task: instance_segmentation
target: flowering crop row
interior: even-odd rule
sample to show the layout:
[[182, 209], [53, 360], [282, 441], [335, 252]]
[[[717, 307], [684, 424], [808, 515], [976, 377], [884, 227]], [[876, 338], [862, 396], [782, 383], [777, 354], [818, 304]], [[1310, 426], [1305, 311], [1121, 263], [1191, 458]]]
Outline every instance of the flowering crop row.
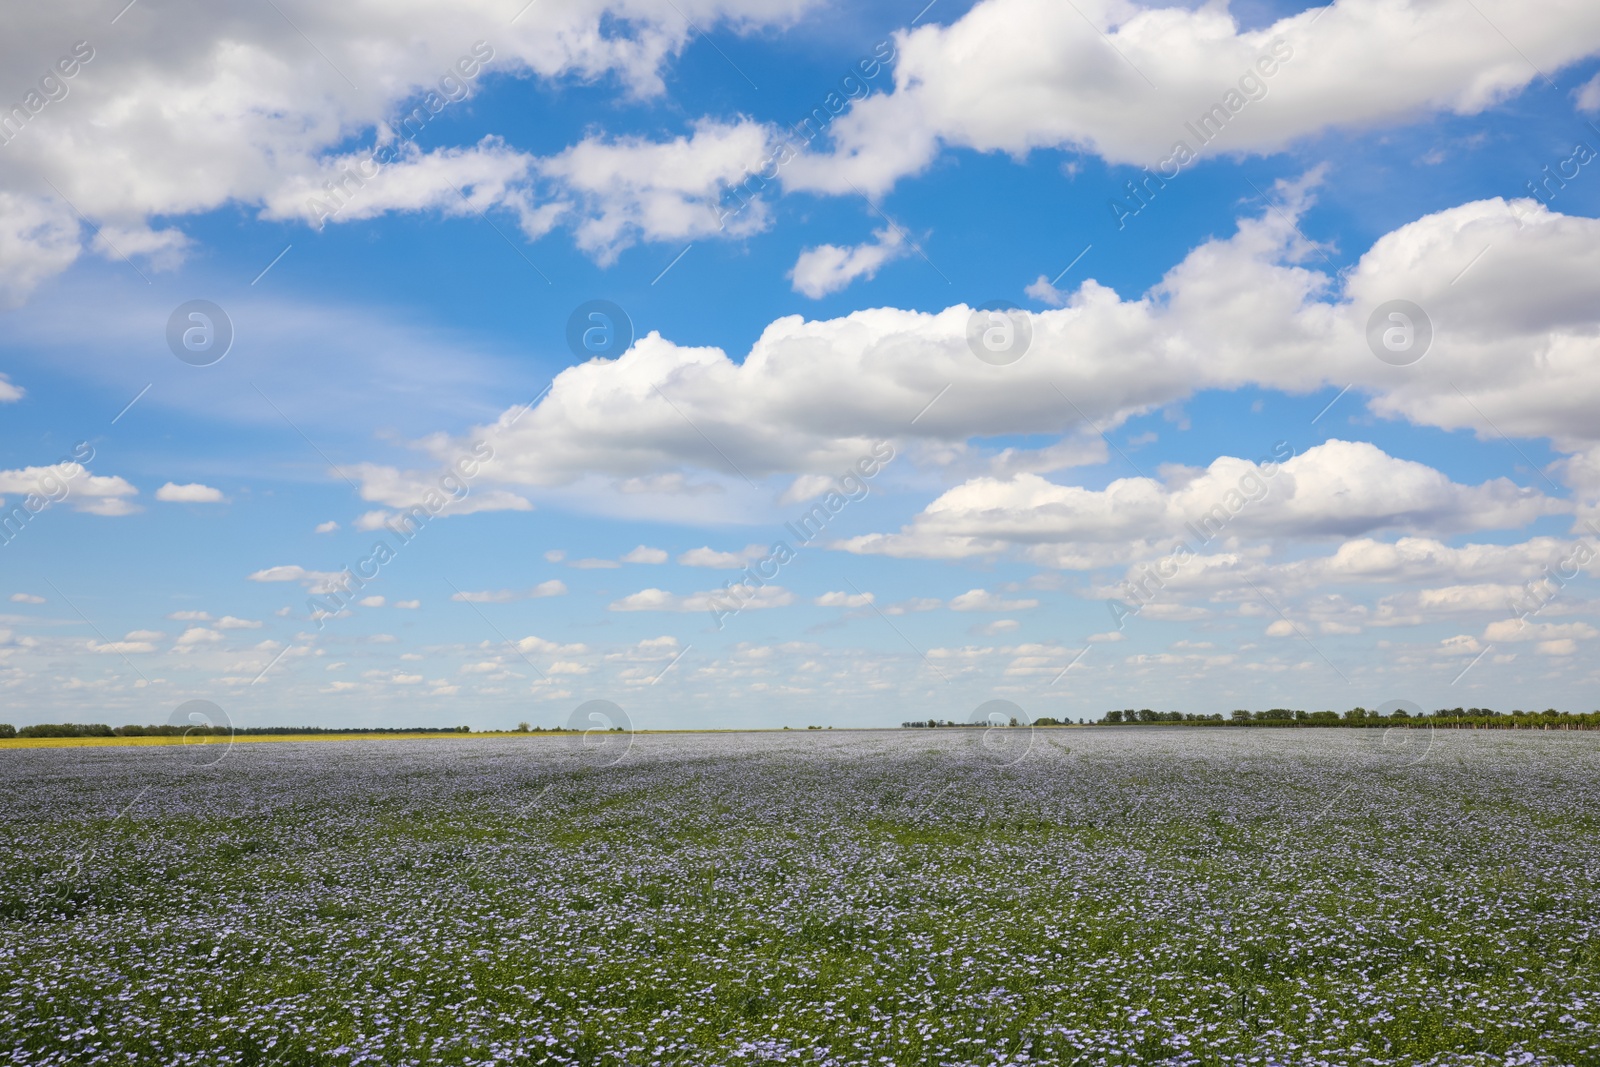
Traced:
[[1030, 742], [1021, 759], [994, 760], [981, 730], [632, 736], [593, 748], [576, 738], [347, 741], [236, 746], [218, 763], [185, 762], [182, 750], [141, 747], [0, 751], [10, 801], [0, 815], [0, 1058], [27, 1064], [940, 1064], [1579, 1064], [1600, 1062], [1599, 738], [1576, 732], [1410, 731], [1023, 730], [998, 731]]

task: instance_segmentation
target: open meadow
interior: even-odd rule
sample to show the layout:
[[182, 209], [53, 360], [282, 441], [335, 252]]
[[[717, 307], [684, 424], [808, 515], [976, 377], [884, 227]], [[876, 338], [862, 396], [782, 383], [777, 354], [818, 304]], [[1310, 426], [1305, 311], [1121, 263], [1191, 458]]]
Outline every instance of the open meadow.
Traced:
[[0, 1056], [28, 1064], [1118, 1064], [1592, 1064], [1600, 1061], [1600, 837], [1600, 735], [1556, 732], [1210, 730], [1149, 727], [658, 735], [552, 736], [149, 747], [35, 748], [0, 752], [7, 798], [0, 836]]

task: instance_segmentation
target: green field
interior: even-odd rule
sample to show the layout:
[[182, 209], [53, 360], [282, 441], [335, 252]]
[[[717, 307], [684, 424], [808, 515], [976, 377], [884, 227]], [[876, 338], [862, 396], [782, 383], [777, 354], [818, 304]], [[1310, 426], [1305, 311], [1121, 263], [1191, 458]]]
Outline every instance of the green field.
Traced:
[[633, 736], [587, 748], [578, 738], [454, 738], [186, 747], [38, 748], [0, 752], [10, 791], [0, 842], [0, 1051], [16, 1063], [459, 1064], [1372, 1064], [1592, 1064], [1600, 1061], [1599, 735], [1470, 731], [1232, 731], [1158, 728]]

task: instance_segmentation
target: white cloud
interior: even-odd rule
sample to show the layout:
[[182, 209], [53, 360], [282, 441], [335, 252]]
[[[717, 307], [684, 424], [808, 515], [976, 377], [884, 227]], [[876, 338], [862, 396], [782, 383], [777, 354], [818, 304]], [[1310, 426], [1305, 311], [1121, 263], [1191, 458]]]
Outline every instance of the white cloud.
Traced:
[[1041, 274], [1024, 289], [1024, 294], [1052, 307], [1064, 307], [1070, 299], [1070, 293], [1056, 289], [1051, 280], [1046, 275]]
[[555, 197], [572, 205], [580, 217], [575, 230], [578, 245], [605, 266], [613, 262], [623, 249], [639, 240], [690, 241], [716, 235], [735, 237], [758, 231], [767, 224], [767, 207], [758, 199], [736, 213], [718, 218], [722, 190], [743, 180], [766, 159], [769, 133], [765, 127], [748, 119], [729, 124], [701, 120], [690, 135], [659, 143], [636, 138], [605, 139], [594, 136], [537, 165], [540, 174], [556, 183]]
[[393, 606], [397, 609], [412, 610], [420, 609], [420, 600], [404, 600], [402, 601], [396, 601]]
[[873, 603], [875, 598], [872, 593], [848, 593], [839, 591], [825, 593], [815, 598], [813, 602], [816, 606], [854, 608], [864, 607]]
[[176, 648], [181, 649], [186, 649], [205, 644], [212, 644], [224, 641], [223, 635], [215, 630], [202, 627], [191, 627], [183, 632], [176, 640]]
[[225, 498], [220, 490], [197, 483], [179, 485], [168, 481], [155, 492], [155, 499], [164, 502], [193, 503], [224, 503]]
[[788, 275], [795, 291], [814, 299], [845, 288], [859, 277], [873, 278], [882, 265], [910, 254], [912, 250], [901, 231], [886, 227], [874, 232], [872, 241], [848, 247], [827, 244], [803, 250]]
[[[749, 121], [699, 127], [688, 147], [596, 144], [540, 162], [494, 141], [421, 153], [406, 145], [361, 188], [333, 170], [350, 143], [395, 147], [395, 127], [411, 136], [488, 76], [617, 81], [632, 95], [662, 92], [661, 68], [697, 33], [728, 25], [741, 32], [788, 23], [812, 0], [607, 0], [532, 5], [513, 22], [497, 0], [422, 0], [399, 9], [364, 0], [335, 9], [305, 0], [169, 24], [156, 10], [136, 4], [67, 83], [71, 101], [40, 112], [5, 146], [9, 162], [0, 186], [0, 300], [12, 303], [74, 261], [90, 233], [63, 197], [102, 227], [95, 251], [109, 258], [124, 254], [157, 268], [173, 265], [189, 241], [178, 229], [152, 230], [149, 221], [202, 213], [233, 203], [258, 206], [270, 218], [302, 217], [325, 179], [354, 190], [340, 217], [362, 217], [383, 210], [471, 211], [449, 185], [466, 186], [475, 206], [501, 206], [517, 215], [525, 232], [543, 232], [562, 212], [573, 214], [583, 246], [607, 255], [630, 240], [716, 232], [716, 214], [700, 200], [708, 189], [761, 163], [764, 131]], [[51, 60], [83, 35], [83, 13], [74, 5], [56, 5], [16, 25], [0, 44], [0, 67], [24, 71]], [[85, 143], [119, 165], [99, 168], [80, 166]], [[752, 210], [740, 228], [757, 228], [760, 213]], [[211, 161], [202, 174], [188, 164], [194, 157]]]
[[1588, 640], [1600, 635], [1600, 630], [1585, 622], [1553, 623], [1526, 622], [1519, 619], [1501, 619], [1487, 625], [1483, 635], [1484, 642], [1496, 643], [1566, 640], [1577, 639]]
[[[410, 142], [394, 148], [395, 157], [379, 170], [368, 160], [374, 148], [318, 159], [313, 168], [288, 178], [266, 195], [263, 218], [304, 222], [319, 228], [329, 222], [344, 223], [366, 220], [394, 211], [435, 211], [448, 216], [470, 216], [498, 205], [523, 208], [525, 233], [532, 239], [542, 235], [549, 225], [535, 226], [528, 216], [540, 217], [527, 201], [526, 186], [535, 158], [507, 147], [502, 141], [489, 135], [473, 146], [446, 148], [425, 152]], [[328, 183], [345, 188], [342, 196], [329, 193]], [[362, 182], [361, 173], [376, 170], [376, 176]]]
[[261, 583], [298, 582], [315, 594], [323, 594], [344, 590], [347, 579], [343, 572], [334, 572], [309, 570], [298, 565], [278, 565], [253, 572], [247, 576], [247, 580]]
[[1576, 107], [1581, 112], [1592, 115], [1600, 114], [1600, 74], [1597, 74], [1573, 92]]
[[595, 569], [618, 569], [622, 564], [615, 560], [595, 558], [585, 558], [570, 562], [568, 566], [573, 568], [586, 570]]
[[529, 590], [504, 590], [457, 592], [450, 597], [453, 601], [473, 603], [501, 603], [564, 595], [569, 591], [562, 581], [553, 579], [543, 582]]
[[779, 503], [787, 505], [811, 500], [836, 487], [835, 477], [823, 474], [803, 474], [793, 480], [792, 484], [779, 496]]
[[33, 594], [19, 592], [12, 594], [9, 598], [11, 602], [30, 604], [34, 605], [46, 603], [46, 598]]
[[1039, 600], [1029, 598], [1009, 600], [979, 587], [952, 598], [948, 605], [951, 610], [961, 612], [1006, 612], [1030, 609], [1039, 606]]
[[[1600, 437], [1591, 413], [1600, 402], [1600, 379], [1593, 374], [1600, 329], [1600, 220], [1556, 215], [1532, 201], [1483, 201], [1427, 216], [1381, 238], [1345, 276], [1313, 270], [1293, 220], [1309, 201], [1308, 182], [1277, 186], [1282, 203], [1240, 223], [1235, 235], [1202, 243], [1143, 297], [1124, 299], [1091, 279], [1081, 284], [1065, 307], [1033, 314], [1029, 358], [1001, 369], [974, 359], [964, 335], [971, 309], [961, 304], [932, 314], [877, 307], [826, 321], [776, 320], [737, 363], [717, 349], [681, 347], [651, 332], [620, 357], [568, 367], [535, 409], [510, 408], [495, 425], [427, 444], [443, 459], [486, 432], [497, 440], [493, 478], [512, 486], [562, 486], [593, 478], [681, 478], [686, 467], [752, 477], [780, 474], [836, 475], [865, 456], [910, 451], [918, 463], [966, 463], [971, 438], [1019, 434], [1082, 436], [1090, 419], [1102, 429], [1204, 390], [1253, 386], [1295, 393], [1352, 387], [1342, 404], [1425, 425], [1494, 435], [1488, 423], [1516, 436], [1554, 438], [1568, 448]], [[1400, 368], [1378, 361], [1366, 347], [1365, 327], [1372, 310], [1398, 293], [1424, 304], [1451, 356]], [[1003, 474], [1029, 470], [1031, 451], [1009, 457]]]
[[661, 564], [668, 561], [668, 553], [661, 549], [640, 545], [623, 556], [621, 562], [636, 564]]
[[1537, 653], [1548, 656], [1567, 656], [1574, 655], [1578, 649], [1575, 641], [1571, 639], [1557, 639], [1548, 641], [1539, 642], [1534, 648]]
[[122, 640], [110, 642], [96, 642], [91, 640], [88, 644], [89, 650], [98, 654], [146, 654], [156, 652], [155, 642], [165, 637], [164, 633], [157, 631], [138, 630], [127, 633]]
[[780, 586], [765, 585], [751, 589], [741, 588], [733, 592], [721, 588], [682, 596], [655, 588], [649, 588], [622, 598], [609, 605], [609, 610], [622, 612], [651, 611], [686, 612], [726, 610], [737, 607], [740, 611], [788, 606], [795, 602], [793, 594]]
[[260, 629], [264, 625], [260, 621], [244, 619], [231, 616], [225, 616], [216, 621], [216, 627], [221, 630]]
[[195, 610], [183, 610], [169, 613], [166, 618], [176, 621], [209, 621], [213, 618], [208, 612]]
[[80, 251], [80, 222], [68, 205], [38, 195], [21, 194], [0, 189], [0, 309], [18, 305], [43, 281], [63, 271], [75, 261]]
[[[983, 0], [948, 27], [931, 22], [896, 36], [895, 90], [862, 98], [832, 124], [833, 151], [800, 155], [784, 171], [786, 187], [838, 193], [879, 192], [932, 162], [942, 145], [1021, 155], [1037, 147], [1091, 152], [1111, 162], [1158, 166], [1180, 140], [1201, 154], [1269, 153], [1327, 128], [1357, 129], [1408, 120], [1427, 110], [1474, 114], [1516, 93], [1544, 71], [1555, 70], [1600, 50], [1600, 12], [1587, 0], [1552, 0], [1532, 8], [1512, 0], [1476, 0], [1482, 17], [1462, 17], [1456, 6], [1424, 0], [1335, 4], [1303, 10], [1260, 30], [1242, 31], [1225, 5], [1149, 7], [1119, 0], [1059, 4], [1053, 0]], [[1211, 113], [1210, 145], [1187, 128]], [[1496, 27], [1514, 34], [1518, 45], [1512, 50]]]
[[340, 527], [337, 521], [330, 520], [319, 524], [315, 527], [314, 533], [322, 534], [331, 533], [337, 531]]
[[562, 643], [550, 641], [539, 637], [530, 635], [517, 641], [517, 648], [524, 653], [539, 653], [549, 655], [574, 656], [587, 654], [589, 650], [586, 645], [579, 643]]
[[[950, 490], [928, 505], [900, 534], [865, 534], [842, 543], [852, 552], [913, 557], [954, 558], [997, 552], [1010, 545], [1040, 546], [1065, 543], [1075, 555], [1093, 543], [1119, 551], [1167, 536], [1196, 542], [1221, 538], [1348, 538], [1384, 529], [1447, 533], [1523, 526], [1541, 516], [1569, 511], [1569, 505], [1501, 478], [1475, 486], [1459, 485], [1428, 466], [1391, 457], [1372, 444], [1332, 439], [1282, 463], [1271, 476], [1250, 460], [1222, 456], [1202, 472], [1186, 468], [1169, 469], [1165, 481], [1144, 477], [1117, 479], [1100, 491], [1058, 484], [1028, 473], [1009, 479], [979, 478]], [[1045, 561], [1052, 555], [1035, 550], [1033, 558]]]
[[357, 602], [359, 606], [371, 608], [383, 607], [386, 603], [386, 597], [379, 595], [373, 595], [362, 598]]
[[32, 499], [37, 505], [28, 508], [35, 513], [49, 506], [48, 502], [63, 503], [79, 511], [105, 516], [121, 516], [131, 514], [138, 509], [126, 499], [138, 495], [138, 490], [119, 476], [94, 476], [80, 463], [71, 462], [47, 466], [37, 466], [0, 471], [0, 494], [18, 494], [25, 504]]
[[[417, 525], [432, 518], [492, 511], [532, 511], [534, 506], [522, 496], [512, 492], [475, 485], [468, 490], [450, 488], [458, 482], [448, 471], [402, 471], [392, 467], [363, 463], [342, 469], [360, 482], [362, 500], [383, 504], [398, 511], [392, 513], [381, 510], [368, 511], [357, 518], [354, 526], [360, 530], [377, 530], [392, 520], [401, 525]], [[440, 457], [442, 463], [448, 465], [471, 453], [470, 446]]]
[[[1278, 622], [1266, 601], [1284, 608], [1305, 633], [1350, 634], [1369, 628], [1410, 627], [1442, 622], [1458, 625], [1473, 617], [1492, 627], [1485, 641], [1531, 640], [1582, 635], [1582, 629], [1535, 630], [1522, 627], [1512, 615], [1537, 611], [1543, 620], [1593, 615], [1599, 605], [1574, 589], [1557, 590], [1543, 579], [1547, 573], [1575, 575], [1578, 558], [1588, 558], [1587, 572], [1600, 577], [1600, 558], [1578, 556], [1573, 540], [1543, 536], [1516, 543], [1449, 545], [1432, 538], [1402, 537], [1390, 544], [1365, 537], [1343, 542], [1331, 554], [1279, 560], [1274, 542], [1197, 554], [1171, 567], [1172, 540], [1129, 546], [1113, 554], [1129, 565], [1121, 578], [1094, 582], [1084, 591], [1090, 599], [1119, 599], [1129, 605], [1149, 600], [1139, 613], [1144, 620], [1193, 621], [1226, 611], [1220, 605], [1235, 603], [1237, 616]], [[1291, 635], [1292, 627], [1278, 625], [1274, 635]], [[1385, 595], [1383, 586], [1402, 588]]]
[[741, 569], [754, 560], [762, 558], [767, 551], [759, 545], [751, 545], [739, 553], [714, 550], [707, 546], [689, 550], [679, 555], [677, 561], [680, 565], [716, 569]]
[[19, 386], [14, 385], [5, 374], [0, 373], [0, 403], [16, 402], [23, 398], [25, 391]]
[[925, 612], [939, 609], [944, 606], [942, 600], [935, 598], [913, 598], [909, 600], [890, 605], [884, 609], [886, 615], [900, 615]]

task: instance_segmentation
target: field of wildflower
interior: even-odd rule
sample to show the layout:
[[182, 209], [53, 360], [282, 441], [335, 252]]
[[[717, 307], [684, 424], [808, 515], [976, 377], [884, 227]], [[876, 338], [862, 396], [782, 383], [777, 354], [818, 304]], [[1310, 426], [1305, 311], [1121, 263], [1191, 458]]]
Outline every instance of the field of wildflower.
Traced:
[[658, 735], [504, 737], [204, 746], [32, 748], [0, 752], [0, 1059], [25, 1064], [1014, 1064], [1600, 1064], [1600, 736], [1581, 732], [1223, 730], [1098, 728]]

